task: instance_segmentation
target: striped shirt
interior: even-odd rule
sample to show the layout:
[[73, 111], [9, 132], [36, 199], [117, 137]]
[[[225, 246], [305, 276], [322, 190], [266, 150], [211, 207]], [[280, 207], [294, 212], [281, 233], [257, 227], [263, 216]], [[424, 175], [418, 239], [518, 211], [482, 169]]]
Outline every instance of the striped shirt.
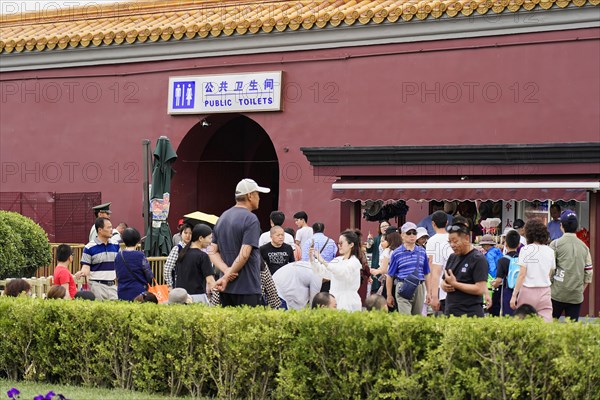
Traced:
[[81, 264], [90, 266], [90, 280], [116, 280], [116, 275], [115, 270], [114, 261], [120, 249], [120, 245], [111, 239], [110, 238], [107, 244], [102, 243], [98, 238], [96, 238], [84, 247], [81, 259]]
[[402, 245], [395, 250], [394, 250], [390, 258], [388, 273], [389, 276], [403, 280], [415, 270], [416, 262], [420, 266], [417, 269], [419, 279], [424, 281], [424, 276], [430, 273], [430, 269], [427, 255], [425, 249], [419, 246], [415, 246], [414, 250], [409, 250], [404, 247], [404, 245]]

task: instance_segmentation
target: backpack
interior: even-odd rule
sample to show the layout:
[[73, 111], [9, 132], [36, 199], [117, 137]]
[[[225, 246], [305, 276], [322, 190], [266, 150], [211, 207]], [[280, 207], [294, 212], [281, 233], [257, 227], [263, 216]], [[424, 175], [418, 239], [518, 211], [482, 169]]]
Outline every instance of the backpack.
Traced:
[[510, 262], [506, 279], [506, 281], [508, 288], [513, 289], [515, 287], [520, 268], [520, 266], [518, 263], [518, 257], [510, 257], [506, 255], [503, 257], [506, 258], [510, 260]]

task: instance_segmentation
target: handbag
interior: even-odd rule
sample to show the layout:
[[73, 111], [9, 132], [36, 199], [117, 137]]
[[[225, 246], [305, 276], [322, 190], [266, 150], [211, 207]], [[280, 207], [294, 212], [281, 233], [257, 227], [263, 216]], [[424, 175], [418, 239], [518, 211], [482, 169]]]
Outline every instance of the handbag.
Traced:
[[414, 270], [403, 280], [402, 284], [397, 285], [397, 294], [398, 296], [408, 300], [412, 300], [418, 286], [421, 282], [418, 276], [417, 270], [419, 269], [420, 253], [419, 251], [417, 254], [417, 261]]
[[158, 301], [159, 305], [160, 304], [168, 302], [169, 290], [167, 285], [159, 285], [156, 280], [157, 279], [153, 279], [154, 285], [148, 285], [148, 292], [153, 293], [156, 297]]

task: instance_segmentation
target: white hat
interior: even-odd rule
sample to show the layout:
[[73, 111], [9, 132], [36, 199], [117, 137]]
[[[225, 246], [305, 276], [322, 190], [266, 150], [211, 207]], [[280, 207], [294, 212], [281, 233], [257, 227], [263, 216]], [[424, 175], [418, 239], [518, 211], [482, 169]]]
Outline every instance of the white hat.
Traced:
[[184, 288], [173, 288], [169, 294], [168, 299], [168, 304], [190, 304], [192, 303], [192, 299]]
[[240, 181], [237, 185], [235, 195], [238, 196], [248, 194], [254, 192], [269, 193], [271, 189], [264, 187], [259, 186], [255, 181], [251, 179], [245, 178]]
[[416, 229], [417, 233], [417, 240], [424, 236], [430, 237], [429, 236], [429, 235], [426, 228], [422, 227], [419, 227]]

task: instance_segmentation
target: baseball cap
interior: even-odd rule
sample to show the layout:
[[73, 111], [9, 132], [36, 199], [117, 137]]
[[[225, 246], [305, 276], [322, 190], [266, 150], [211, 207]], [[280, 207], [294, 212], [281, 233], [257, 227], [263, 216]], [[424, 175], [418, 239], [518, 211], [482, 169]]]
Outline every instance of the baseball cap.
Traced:
[[515, 229], [519, 229], [524, 227], [525, 226], [525, 222], [521, 219], [516, 219], [514, 223], [513, 222], [513, 226]]
[[417, 230], [417, 225], [411, 222], [406, 222], [406, 223], [402, 225], [401, 230], [402, 233], [405, 233], [409, 231], [410, 230]]
[[178, 222], [178, 226], [180, 226], [184, 224], [184, 219], [182, 218], [183, 219], [179, 219]]
[[417, 233], [417, 240], [424, 236], [426, 236], [428, 237], [429, 235], [426, 228], [422, 227], [419, 227], [416, 229]]
[[254, 192], [267, 193], [271, 192], [269, 188], [259, 186], [255, 181], [251, 179], [247, 178], [243, 179], [237, 184], [235, 194], [236, 196], [248, 194]]
[[560, 219], [562, 223], [566, 223], [570, 221], [574, 221], [577, 222], [577, 216], [575, 212], [571, 210], [566, 210], [561, 213]]

